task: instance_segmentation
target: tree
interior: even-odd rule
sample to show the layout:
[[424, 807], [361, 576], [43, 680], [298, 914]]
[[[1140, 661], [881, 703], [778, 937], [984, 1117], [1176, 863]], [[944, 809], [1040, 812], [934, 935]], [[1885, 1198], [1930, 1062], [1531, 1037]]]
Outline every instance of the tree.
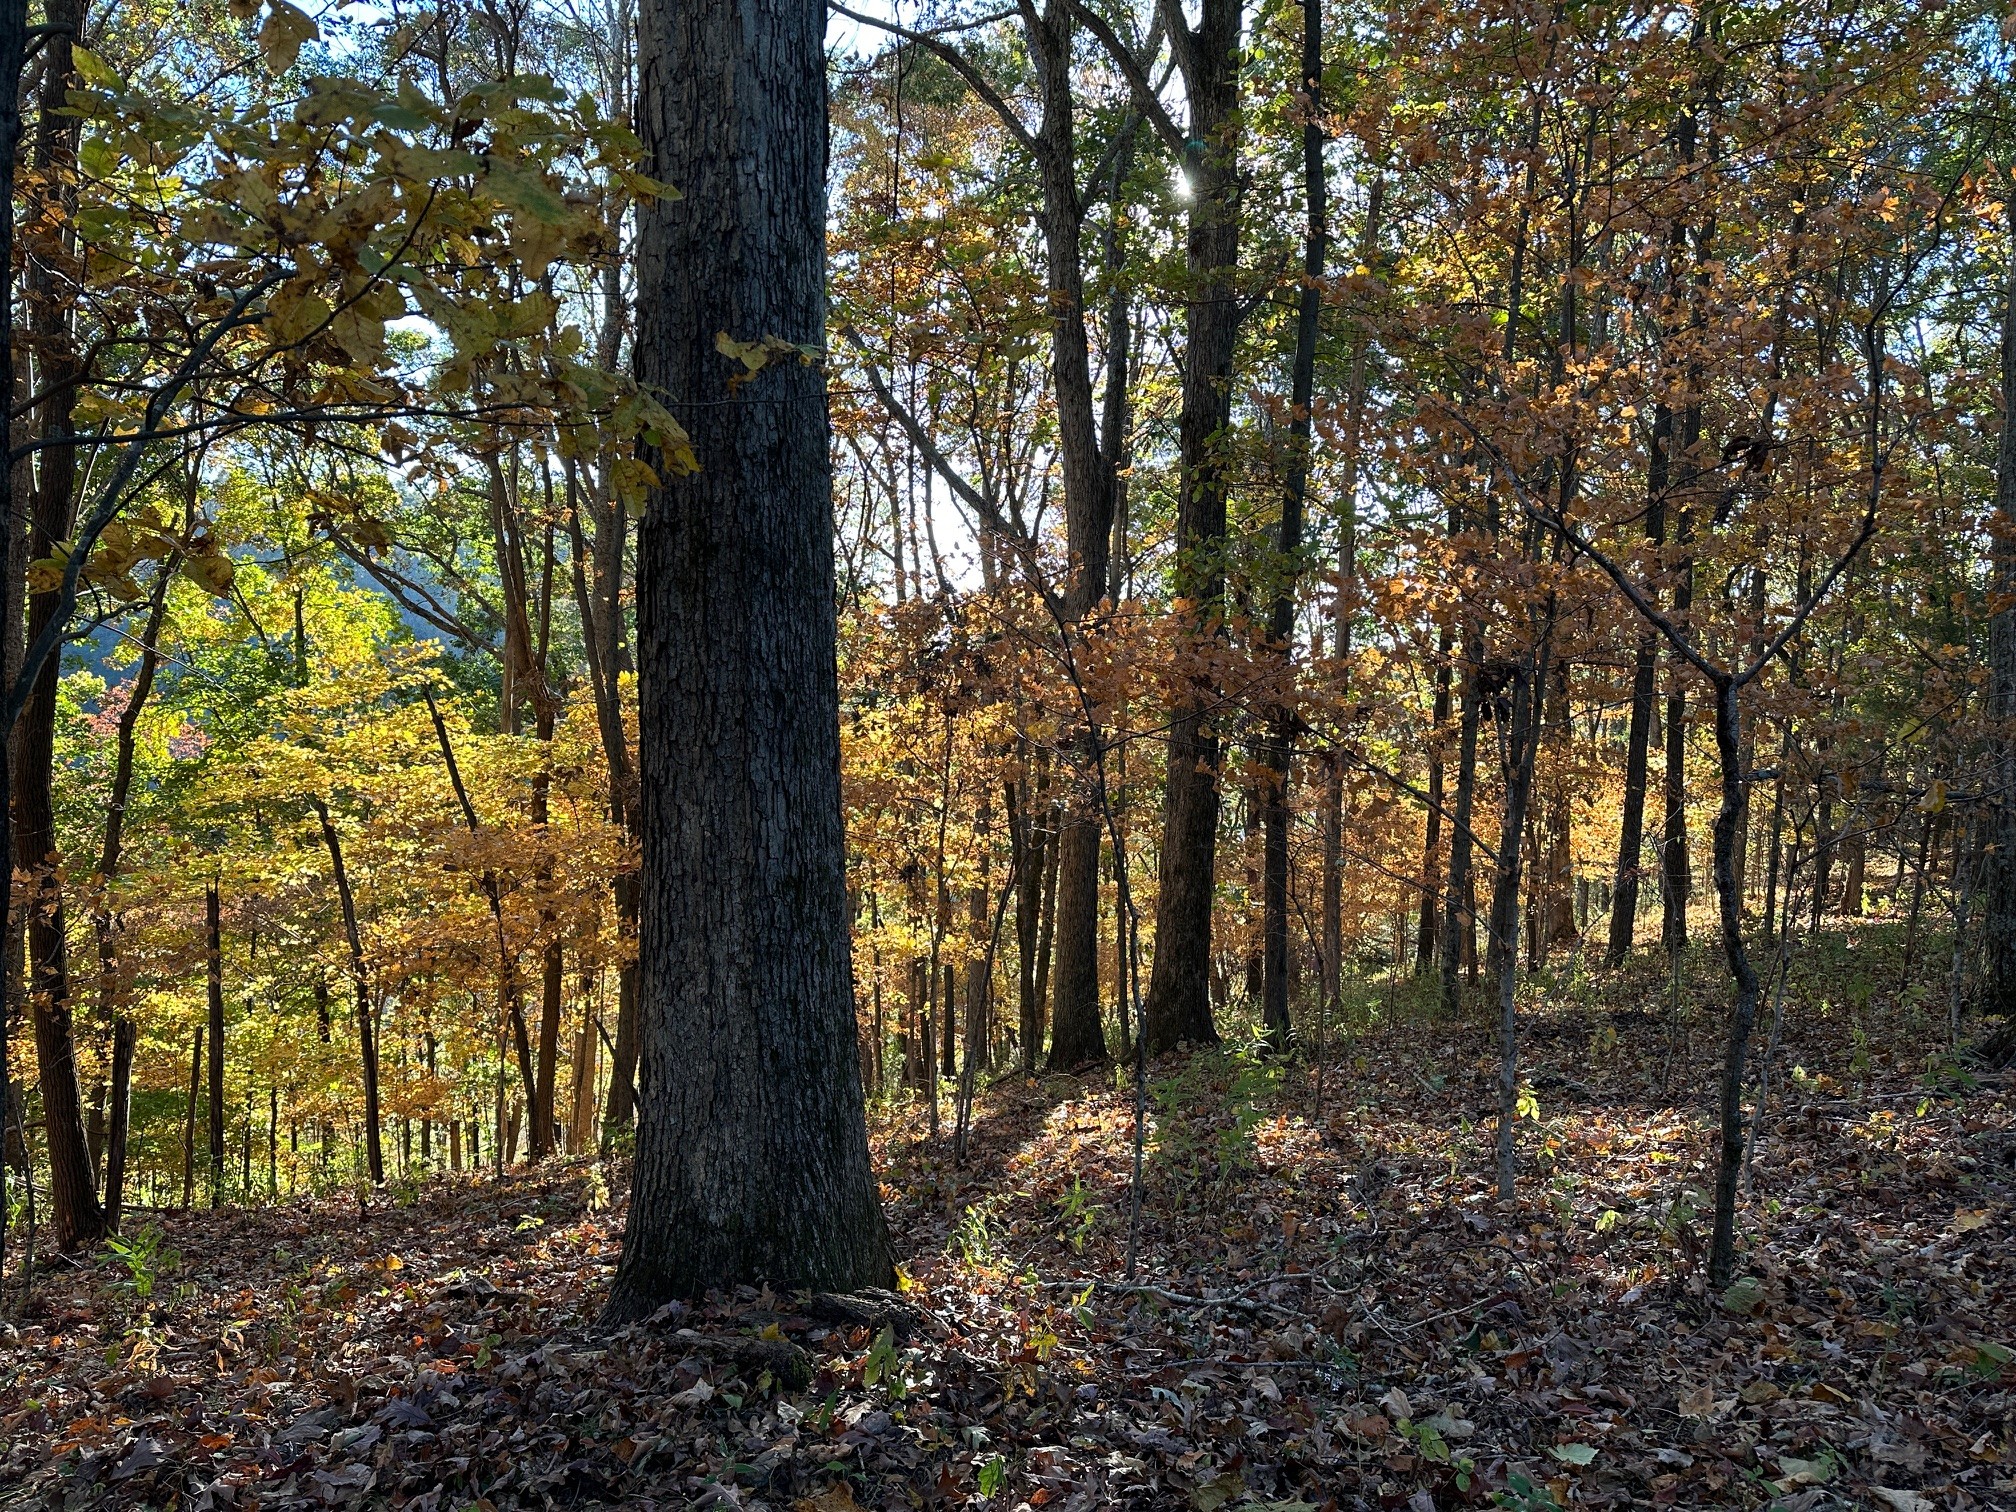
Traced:
[[867, 1147], [855, 1032], [840, 790], [829, 452], [823, 375], [813, 356], [824, 340], [825, 69], [823, 9], [797, 0], [650, 2], [640, 7], [640, 123], [654, 173], [681, 193], [640, 207], [638, 368], [642, 378], [688, 412], [700, 470], [654, 488], [639, 538], [640, 838], [642, 849], [639, 994], [643, 1081], [632, 1202], [608, 1317], [637, 1318], [667, 1298], [750, 1280], [841, 1288], [887, 1283], [893, 1273]]

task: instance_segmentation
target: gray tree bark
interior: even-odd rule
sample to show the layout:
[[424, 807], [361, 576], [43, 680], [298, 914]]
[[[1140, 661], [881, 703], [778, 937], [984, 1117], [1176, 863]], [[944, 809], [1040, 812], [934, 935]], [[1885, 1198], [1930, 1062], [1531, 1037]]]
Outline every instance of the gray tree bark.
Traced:
[[784, 359], [733, 392], [716, 333], [824, 346], [825, 9], [801, 0], [645, 0], [639, 11], [641, 83], [638, 122], [656, 175], [684, 197], [647, 203], [639, 212], [638, 372], [686, 424], [702, 470], [654, 488], [640, 536], [638, 582], [641, 891], [639, 989], [642, 1084], [630, 1218], [608, 1318], [638, 1318], [668, 1299], [753, 1280], [837, 1288], [890, 1283], [893, 1268], [867, 1147], [849, 951], [840, 783], [828, 420], [821, 368]]

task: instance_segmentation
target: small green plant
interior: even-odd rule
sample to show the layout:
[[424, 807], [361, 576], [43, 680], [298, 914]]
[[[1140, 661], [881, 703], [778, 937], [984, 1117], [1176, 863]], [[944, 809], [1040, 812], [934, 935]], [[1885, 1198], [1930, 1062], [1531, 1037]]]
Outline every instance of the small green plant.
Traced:
[[981, 1463], [978, 1469], [977, 1482], [980, 1495], [991, 1498], [1000, 1490], [1006, 1479], [1007, 1466], [1004, 1458], [998, 1454]]
[[1060, 1237], [1070, 1244], [1075, 1253], [1080, 1253], [1096, 1228], [1101, 1205], [1095, 1203], [1079, 1177], [1074, 1175], [1071, 1189], [1056, 1201]]
[[863, 1386], [882, 1384], [892, 1397], [900, 1399], [907, 1393], [908, 1386], [901, 1367], [901, 1361], [896, 1349], [893, 1328], [885, 1326], [877, 1336], [863, 1363]]
[[1562, 1505], [1547, 1487], [1534, 1482], [1523, 1474], [1515, 1473], [1508, 1476], [1506, 1488], [1494, 1494], [1494, 1504], [1511, 1512], [1563, 1512]]
[[992, 1225], [992, 1211], [996, 1199], [989, 1198], [966, 1207], [958, 1228], [953, 1236], [952, 1245], [966, 1263], [977, 1266], [990, 1264], [995, 1257], [996, 1243]]
[[150, 1221], [131, 1237], [113, 1235], [107, 1239], [107, 1246], [128, 1272], [125, 1284], [140, 1302], [151, 1300], [160, 1276], [177, 1268], [181, 1262], [179, 1252], [164, 1245], [162, 1231]]

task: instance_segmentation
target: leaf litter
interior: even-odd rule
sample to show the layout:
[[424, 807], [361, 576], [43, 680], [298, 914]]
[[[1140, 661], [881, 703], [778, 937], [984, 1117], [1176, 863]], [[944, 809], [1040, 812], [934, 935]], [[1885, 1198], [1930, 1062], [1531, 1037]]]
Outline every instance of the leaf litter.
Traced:
[[1359, 1036], [1286, 1064], [1221, 1050], [1153, 1066], [1138, 1283], [1124, 1280], [1133, 1097], [1119, 1079], [1007, 1078], [981, 1094], [966, 1167], [923, 1137], [916, 1108], [877, 1118], [876, 1143], [903, 1289], [835, 1298], [743, 1288], [612, 1331], [596, 1323], [621, 1243], [620, 1163], [564, 1162], [525, 1175], [435, 1177], [404, 1201], [342, 1194], [242, 1212], [131, 1215], [157, 1225], [166, 1269], [145, 1301], [111, 1253], [38, 1275], [27, 1313], [0, 1336], [0, 1507], [475, 1508], [1189, 1508], [1195, 1509], [1691, 1507], [1952, 1509], [2015, 1506], [2016, 1288], [2011, 1252], [2016, 1135], [2008, 1084], [1945, 1068], [1907, 1024], [1858, 1035], [1826, 1015], [1787, 1031], [1788, 1082], [1766, 1108], [1737, 1282], [1718, 1296], [1705, 1287], [1712, 1114], [1716, 1019], [1709, 1003], [1684, 1012], [1551, 1010], [1530, 1015], [1519, 1201], [1503, 1210], [1490, 1194], [1491, 1044], [1458, 1022]]

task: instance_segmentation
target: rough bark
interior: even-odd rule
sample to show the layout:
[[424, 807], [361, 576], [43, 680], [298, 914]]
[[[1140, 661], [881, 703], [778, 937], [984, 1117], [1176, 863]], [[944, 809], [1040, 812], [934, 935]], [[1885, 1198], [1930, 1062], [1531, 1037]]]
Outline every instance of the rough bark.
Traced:
[[[19, 720], [14, 796], [15, 862], [26, 882], [21, 908], [26, 921], [27, 981], [41, 1081], [55, 1244], [66, 1253], [85, 1247], [102, 1237], [104, 1220], [94, 1181], [77, 1072], [63, 892], [59, 878], [52, 781], [61, 652], [43, 660]], [[42, 194], [55, 201], [43, 209], [61, 229], [32, 246], [25, 280], [28, 318], [38, 386], [50, 395], [37, 409], [41, 443], [31, 517], [30, 559], [50, 558], [71, 533], [77, 475], [73, 418], [81, 363], [74, 346], [69, 208], [79, 120], [64, 105], [73, 77], [71, 43], [81, 32], [84, 8], [75, 0], [57, 0], [48, 11], [47, 73], [32, 156]], [[27, 643], [31, 645], [57, 615], [61, 593], [52, 588], [28, 597]]]
[[[1239, 301], [1234, 283], [1240, 242], [1239, 93], [1242, 0], [1203, 0], [1198, 27], [1191, 28], [1176, 7], [1165, 7], [1190, 115], [1182, 171], [1190, 189], [1186, 254], [1189, 292], [1178, 429], [1180, 491], [1176, 522], [1177, 594], [1195, 606], [1200, 636], [1216, 635], [1215, 613], [1224, 590], [1223, 548], [1229, 469], [1223, 450], [1232, 405], [1232, 366], [1239, 324]], [[1210, 1000], [1210, 957], [1219, 802], [1219, 740], [1209, 712], [1215, 691], [1201, 675], [1197, 688], [1171, 708], [1154, 956], [1143, 1014], [1144, 1045], [1151, 1056], [1183, 1042], [1216, 1043]]]
[[[12, 268], [15, 243], [13, 192], [21, 127], [19, 82], [27, 40], [27, 5], [10, 3], [0, 7], [0, 260], [0, 266]], [[8, 522], [0, 541], [0, 660], [6, 673], [0, 684], [12, 686], [20, 641], [20, 591], [26, 556], [17, 557], [18, 545], [25, 537], [18, 524], [18, 469], [0, 465], [0, 522]], [[15, 374], [12, 280], [0, 280], [0, 414], [13, 415]], [[3, 958], [12, 951], [0, 953], [0, 1119], [13, 1123], [7, 1116], [17, 1094], [8, 1067], [11, 1061], [5, 991], [12, 978]], [[0, 748], [0, 861], [13, 856], [12, 811], [13, 768], [9, 753]], [[13, 881], [11, 865], [0, 865], [0, 920], [11, 919]], [[0, 1158], [0, 1214], [9, 1210], [8, 1162]], [[0, 1275], [5, 1273], [5, 1224], [0, 1222]], [[16, 429], [11, 423], [0, 430], [11, 441]], [[10, 942], [16, 937], [10, 928], [3, 933]], [[50, 46], [63, 46], [65, 39], [55, 38]]]
[[837, 1290], [889, 1284], [893, 1271], [868, 1150], [858, 1064], [844, 869], [828, 431], [822, 369], [781, 361], [732, 394], [715, 333], [824, 345], [825, 12], [790, 0], [647, 0], [640, 8], [640, 124], [653, 175], [678, 185], [683, 198], [648, 202], [638, 213], [638, 373], [686, 421], [702, 470], [656, 487], [640, 534], [638, 584], [642, 889], [639, 990], [643, 1077], [632, 1202], [609, 1318], [642, 1317], [666, 1299], [757, 1280]]

